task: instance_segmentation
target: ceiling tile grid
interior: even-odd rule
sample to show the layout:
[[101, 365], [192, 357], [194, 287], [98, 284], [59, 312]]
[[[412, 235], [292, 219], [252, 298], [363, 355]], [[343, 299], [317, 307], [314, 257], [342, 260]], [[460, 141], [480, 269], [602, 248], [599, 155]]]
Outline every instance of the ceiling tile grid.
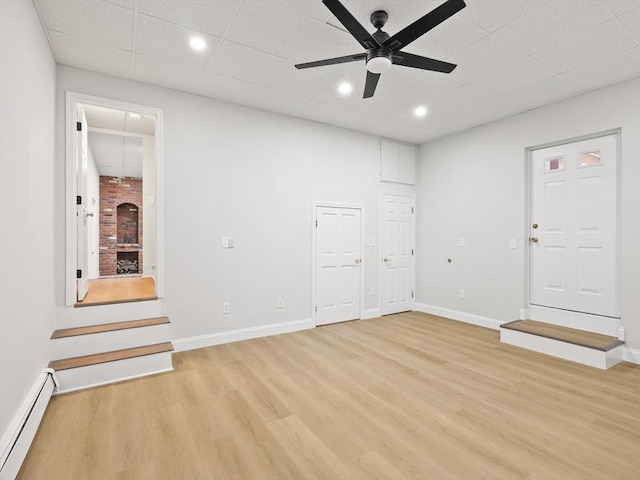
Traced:
[[[365, 61], [301, 70], [295, 69], [294, 64], [364, 52], [361, 46], [319, 0], [34, 0], [57, 63], [64, 64], [196, 94], [410, 142], [420, 143], [466, 128], [555, 102], [592, 89], [640, 75], [640, 0], [466, 0], [467, 7], [406, 47], [405, 51], [458, 64], [450, 75], [397, 66], [381, 76], [374, 98], [362, 99], [366, 69]], [[384, 30], [392, 35], [439, 5], [445, 0], [341, 0], [368, 31], [373, 30], [368, 18], [374, 10], [383, 9], [390, 15]], [[206, 46], [202, 53], [190, 49], [189, 40], [195, 35], [205, 40]], [[341, 96], [336, 89], [344, 80], [353, 86], [351, 95]], [[428, 116], [416, 119], [412, 112], [417, 105], [427, 106]]]

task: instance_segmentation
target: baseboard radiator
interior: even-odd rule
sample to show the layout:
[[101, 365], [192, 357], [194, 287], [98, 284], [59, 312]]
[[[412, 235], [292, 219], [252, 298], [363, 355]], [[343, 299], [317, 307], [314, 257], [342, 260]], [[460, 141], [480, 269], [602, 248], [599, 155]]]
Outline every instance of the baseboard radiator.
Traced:
[[11, 424], [2, 437], [0, 445], [0, 480], [14, 480], [18, 473], [37, 431], [51, 396], [58, 387], [57, 380], [52, 369], [45, 369], [38, 378]]

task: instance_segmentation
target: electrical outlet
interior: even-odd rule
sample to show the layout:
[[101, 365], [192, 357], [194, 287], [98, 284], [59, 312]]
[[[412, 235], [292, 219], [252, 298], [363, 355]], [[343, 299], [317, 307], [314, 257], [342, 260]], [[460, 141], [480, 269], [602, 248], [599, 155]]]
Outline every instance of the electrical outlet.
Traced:
[[222, 305], [222, 313], [225, 314], [229, 314], [230, 312], [230, 303], [228, 302], [224, 302]]
[[371, 287], [370, 290], [370, 294], [371, 296], [375, 296], [376, 294], [376, 287]]
[[459, 298], [461, 299], [465, 299], [465, 291], [461, 289], [460, 291], [459, 289]]
[[284, 302], [282, 298], [277, 298], [276, 301], [276, 308], [280, 309], [284, 308]]

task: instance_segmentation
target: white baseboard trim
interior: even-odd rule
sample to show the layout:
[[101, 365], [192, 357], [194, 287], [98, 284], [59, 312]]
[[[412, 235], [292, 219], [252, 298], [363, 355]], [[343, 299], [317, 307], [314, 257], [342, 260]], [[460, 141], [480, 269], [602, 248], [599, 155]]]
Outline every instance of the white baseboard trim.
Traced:
[[361, 320], [376, 318], [381, 316], [381, 312], [379, 308], [374, 308], [370, 309], [365, 309], [360, 318]]
[[419, 303], [415, 303], [414, 310], [425, 313], [463, 322], [496, 330], [499, 330], [502, 323], [506, 323], [495, 319], [468, 313], [430, 305]]
[[176, 352], [177, 352], [217, 345], [222, 344], [285, 333], [315, 328], [315, 324], [312, 319], [303, 319], [294, 321], [278, 323], [260, 326], [234, 330], [172, 340]]
[[624, 347], [623, 354], [623, 360], [629, 362], [637, 364], [640, 364], [640, 349], [633, 349], [628, 347]]

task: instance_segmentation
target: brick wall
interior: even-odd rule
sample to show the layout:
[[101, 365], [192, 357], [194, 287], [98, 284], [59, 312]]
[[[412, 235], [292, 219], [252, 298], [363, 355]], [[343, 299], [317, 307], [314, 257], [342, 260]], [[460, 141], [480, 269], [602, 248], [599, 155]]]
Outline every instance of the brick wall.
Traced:
[[[116, 268], [118, 252], [138, 252], [138, 265], [142, 268], [143, 227], [142, 192], [142, 180], [128, 177], [121, 178], [108, 176], [100, 176], [100, 217], [99, 266], [100, 276], [116, 275]], [[125, 243], [124, 235], [132, 235], [137, 230], [137, 242]], [[118, 218], [118, 206], [125, 217]], [[137, 215], [137, 228], [133, 224]], [[132, 212], [135, 208], [138, 212]]]

